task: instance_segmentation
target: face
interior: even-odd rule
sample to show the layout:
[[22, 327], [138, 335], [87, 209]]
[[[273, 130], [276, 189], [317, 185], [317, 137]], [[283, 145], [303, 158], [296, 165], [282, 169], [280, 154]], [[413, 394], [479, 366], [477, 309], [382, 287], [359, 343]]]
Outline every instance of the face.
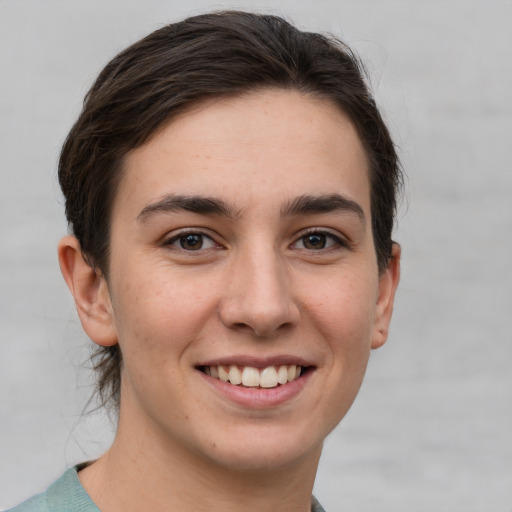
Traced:
[[350, 121], [331, 104], [288, 91], [268, 91], [210, 103], [171, 122], [143, 146], [127, 155], [123, 177], [113, 208], [108, 304], [111, 325], [123, 354], [120, 429], [181, 450], [214, 464], [245, 469], [283, 466], [319, 454], [323, 439], [343, 417], [354, 400], [364, 374], [371, 347], [380, 345], [385, 339], [396, 278], [391, 269], [379, 275], [372, 236], [368, 166], [363, 148]]

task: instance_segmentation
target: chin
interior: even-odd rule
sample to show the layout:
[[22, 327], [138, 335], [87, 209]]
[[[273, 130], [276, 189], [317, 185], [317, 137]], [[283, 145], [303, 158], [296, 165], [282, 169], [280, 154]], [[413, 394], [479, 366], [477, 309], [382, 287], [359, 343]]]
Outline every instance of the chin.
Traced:
[[233, 431], [224, 439], [210, 442], [209, 457], [213, 463], [233, 471], [258, 473], [277, 471], [299, 464], [304, 461], [313, 459], [317, 460], [320, 456], [324, 437], [320, 435], [316, 442], [313, 441], [312, 436], [293, 431], [293, 429], [271, 429], [258, 427], [236, 435]]

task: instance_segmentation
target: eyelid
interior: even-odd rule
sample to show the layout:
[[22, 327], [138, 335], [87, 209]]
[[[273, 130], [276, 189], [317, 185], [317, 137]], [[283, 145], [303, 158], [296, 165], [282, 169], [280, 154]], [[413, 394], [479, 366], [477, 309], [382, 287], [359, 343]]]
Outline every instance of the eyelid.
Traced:
[[201, 248], [196, 251], [189, 251], [179, 247], [173, 247], [177, 250], [186, 253], [198, 253], [206, 251], [211, 249], [218, 248], [224, 248], [216, 239], [216, 238], [213, 234], [206, 232], [205, 228], [188, 227], [186, 228], [178, 229], [165, 236], [162, 241], [162, 245], [167, 247], [171, 246], [182, 237], [193, 234], [198, 235], [206, 239], [211, 240], [216, 247]]
[[[350, 249], [352, 246], [349, 240], [345, 236], [338, 232], [338, 231], [323, 227], [312, 227], [306, 229], [303, 231], [298, 233], [295, 240], [291, 245], [292, 246], [296, 244], [303, 238], [309, 235], [315, 234], [319, 234], [327, 236], [333, 239], [339, 247]], [[328, 247], [323, 249], [318, 249], [317, 252], [325, 251], [330, 249], [334, 249], [337, 247]], [[315, 251], [308, 249], [304, 249], [313, 252]]]
[[[303, 238], [309, 235], [316, 234], [320, 234], [331, 238], [336, 242], [333, 246], [317, 250], [319, 252], [337, 248], [337, 246], [349, 249], [353, 246], [349, 239], [338, 231], [323, 227], [311, 227], [299, 232], [294, 238], [296, 239], [290, 244], [291, 248]], [[162, 241], [162, 246], [171, 246], [182, 237], [191, 234], [199, 235], [211, 241], [218, 249], [225, 248], [223, 244], [218, 242], [218, 237], [205, 228], [199, 227], [186, 227], [174, 231], [164, 237]], [[195, 251], [189, 251], [178, 247], [174, 247], [179, 251], [187, 253], [202, 252], [215, 248], [214, 247], [202, 248]], [[309, 248], [303, 250], [311, 251]]]

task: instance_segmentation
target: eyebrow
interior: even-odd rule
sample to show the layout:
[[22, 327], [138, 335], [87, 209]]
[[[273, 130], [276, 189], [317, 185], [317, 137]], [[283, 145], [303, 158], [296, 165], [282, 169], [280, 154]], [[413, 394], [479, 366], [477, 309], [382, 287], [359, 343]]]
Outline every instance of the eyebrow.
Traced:
[[[156, 214], [163, 213], [170, 213], [182, 210], [203, 215], [219, 215], [234, 219], [240, 216], [241, 211], [221, 199], [195, 195], [191, 196], [170, 194], [154, 203], [148, 205], [142, 209], [137, 218], [140, 221], [144, 221]], [[335, 212], [337, 211], [355, 213], [365, 226], [366, 220], [363, 208], [356, 202], [339, 194], [318, 195], [303, 195], [286, 202], [281, 209], [281, 216], [286, 217]]]
[[337, 212], [337, 211], [355, 213], [360, 219], [364, 226], [366, 223], [366, 217], [363, 208], [356, 202], [346, 197], [339, 194], [331, 194], [318, 196], [306, 195], [302, 195], [286, 203], [281, 210], [282, 216], [291, 216]]
[[231, 218], [236, 218], [239, 214], [233, 207], [224, 201], [216, 198], [200, 196], [193, 196], [177, 195], [171, 194], [154, 203], [148, 205], [142, 209], [138, 216], [138, 221], [143, 221], [157, 213], [169, 213], [182, 210], [204, 215], [213, 214], [225, 216]]

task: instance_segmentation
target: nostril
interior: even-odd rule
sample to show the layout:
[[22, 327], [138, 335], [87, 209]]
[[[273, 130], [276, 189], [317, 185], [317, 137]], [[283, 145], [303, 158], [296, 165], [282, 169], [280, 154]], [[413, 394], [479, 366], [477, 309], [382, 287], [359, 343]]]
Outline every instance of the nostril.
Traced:
[[261, 323], [256, 323], [252, 326], [244, 325], [244, 328], [249, 329], [252, 333], [252, 334], [258, 338], [273, 338], [278, 335], [282, 334], [294, 325], [290, 322], [286, 322], [279, 324], [278, 322], [274, 323], [267, 323], [259, 322]]

